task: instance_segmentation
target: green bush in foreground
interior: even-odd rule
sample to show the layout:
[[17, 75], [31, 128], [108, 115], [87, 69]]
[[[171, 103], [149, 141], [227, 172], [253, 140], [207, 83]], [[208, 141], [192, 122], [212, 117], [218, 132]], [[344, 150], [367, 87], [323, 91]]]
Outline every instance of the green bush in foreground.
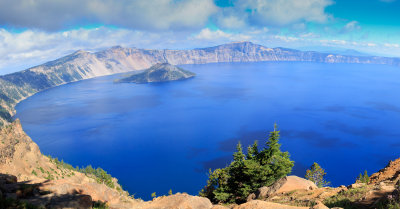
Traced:
[[289, 152], [282, 152], [280, 148], [279, 140], [280, 136], [275, 123], [274, 131], [270, 132], [269, 137], [266, 143], [266, 147], [260, 150], [256, 140], [252, 146], [248, 147], [247, 155], [244, 154], [240, 142], [238, 143], [236, 151], [233, 155], [233, 160], [229, 166], [211, 171], [210, 169], [209, 177], [207, 184], [200, 193], [200, 196], [209, 198], [212, 202], [221, 203], [240, 203], [245, 202], [248, 195], [254, 192], [259, 188], [263, 186], [269, 186], [279, 179], [290, 173], [294, 163], [294, 162], [290, 160]]

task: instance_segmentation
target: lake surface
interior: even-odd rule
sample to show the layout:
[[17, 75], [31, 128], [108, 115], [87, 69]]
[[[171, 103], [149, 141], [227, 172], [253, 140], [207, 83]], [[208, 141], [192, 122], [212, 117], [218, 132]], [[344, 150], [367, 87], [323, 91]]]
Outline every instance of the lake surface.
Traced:
[[24, 129], [40, 147], [42, 152], [59, 158], [75, 166], [99, 166], [118, 178], [124, 189], [147, 201], [153, 191], [158, 195], [167, 194], [168, 190], [196, 194], [206, 183], [208, 169], [222, 167], [229, 163], [236, 144], [239, 140], [246, 146], [257, 140], [263, 145], [273, 127], [274, 121], [278, 123], [281, 134], [282, 149], [290, 152], [292, 160], [296, 162], [293, 173], [303, 177], [306, 169], [314, 162], [318, 162], [327, 172], [327, 178], [334, 186], [353, 183], [360, 172], [375, 172], [386, 165], [388, 161], [399, 157], [400, 147], [400, 68], [378, 65], [301, 63], [281, 62], [259, 62], [255, 63], [227, 63], [196, 65], [183, 65], [185, 69], [195, 72], [197, 76], [190, 80], [152, 84], [114, 84], [113, 80], [122, 75], [116, 75], [97, 78], [64, 85], [34, 95], [18, 105], [16, 117], [21, 119]]

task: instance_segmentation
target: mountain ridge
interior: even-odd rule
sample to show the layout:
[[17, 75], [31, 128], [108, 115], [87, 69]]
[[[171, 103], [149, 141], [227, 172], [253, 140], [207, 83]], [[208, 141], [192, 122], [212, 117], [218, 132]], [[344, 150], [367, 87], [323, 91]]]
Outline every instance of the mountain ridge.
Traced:
[[15, 113], [15, 105], [27, 97], [43, 90], [68, 83], [96, 77], [137, 70], [143, 70], [157, 63], [169, 63], [173, 65], [194, 64], [201, 64], [223, 62], [248, 62], [271, 61], [299, 61], [306, 62], [341, 63], [382, 64], [400, 66], [400, 58], [395, 58], [371, 56], [350, 56], [309, 51], [303, 51], [278, 47], [272, 48], [250, 42], [236, 42], [210, 47], [185, 50], [178, 50], [166, 49], [162, 50], [152, 49], [124, 48], [120, 46], [116, 46], [97, 52], [90, 52], [79, 50], [71, 54], [22, 71], [0, 76], [0, 125], [12, 123], [12, 117]]

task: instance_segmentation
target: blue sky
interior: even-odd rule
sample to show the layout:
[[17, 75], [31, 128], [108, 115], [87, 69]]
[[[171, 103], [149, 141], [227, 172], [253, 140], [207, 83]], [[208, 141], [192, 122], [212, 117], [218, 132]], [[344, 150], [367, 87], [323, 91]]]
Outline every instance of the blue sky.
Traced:
[[131, 47], [162, 49], [185, 49], [211, 46], [236, 41], [250, 41], [270, 47], [286, 47], [307, 50], [334, 50], [353, 49], [369, 54], [400, 57], [400, 0], [56, 0], [0, 0], [0, 74], [24, 69], [68, 54], [79, 49], [95, 51], [116, 45]]

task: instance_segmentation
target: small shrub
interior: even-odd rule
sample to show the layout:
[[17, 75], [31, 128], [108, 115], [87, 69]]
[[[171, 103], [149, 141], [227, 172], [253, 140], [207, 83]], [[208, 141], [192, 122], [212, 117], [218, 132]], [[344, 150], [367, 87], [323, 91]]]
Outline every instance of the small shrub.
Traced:
[[341, 207], [347, 209], [353, 209], [364, 208], [358, 204], [357, 203], [358, 199], [359, 200], [366, 195], [367, 191], [368, 191], [366, 187], [361, 187], [359, 188], [349, 189], [349, 190], [339, 193], [333, 197], [327, 198], [324, 202], [325, 205], [330, 208], [333, 207]]
[[109, 207], [106, 202], [98, 201], [94, 202], [93, 203], [93, 209], [109, 209]]
[[325, 180], [324, 177], [326, 174], [325, 170], [317, 163], [315, 161], [314, 163], [306, 172], [306, 179], [307, 179], [313, 182], [319, 187], [323, 187], [329, 185], [330, 183]]
[[359, 182], [367, 184], [370, 182], [370, 179], [366, 170], [365, 170], [364, 174], [361, 174], [360, 172], [358, 179], [357, 177], [357, 182]]

